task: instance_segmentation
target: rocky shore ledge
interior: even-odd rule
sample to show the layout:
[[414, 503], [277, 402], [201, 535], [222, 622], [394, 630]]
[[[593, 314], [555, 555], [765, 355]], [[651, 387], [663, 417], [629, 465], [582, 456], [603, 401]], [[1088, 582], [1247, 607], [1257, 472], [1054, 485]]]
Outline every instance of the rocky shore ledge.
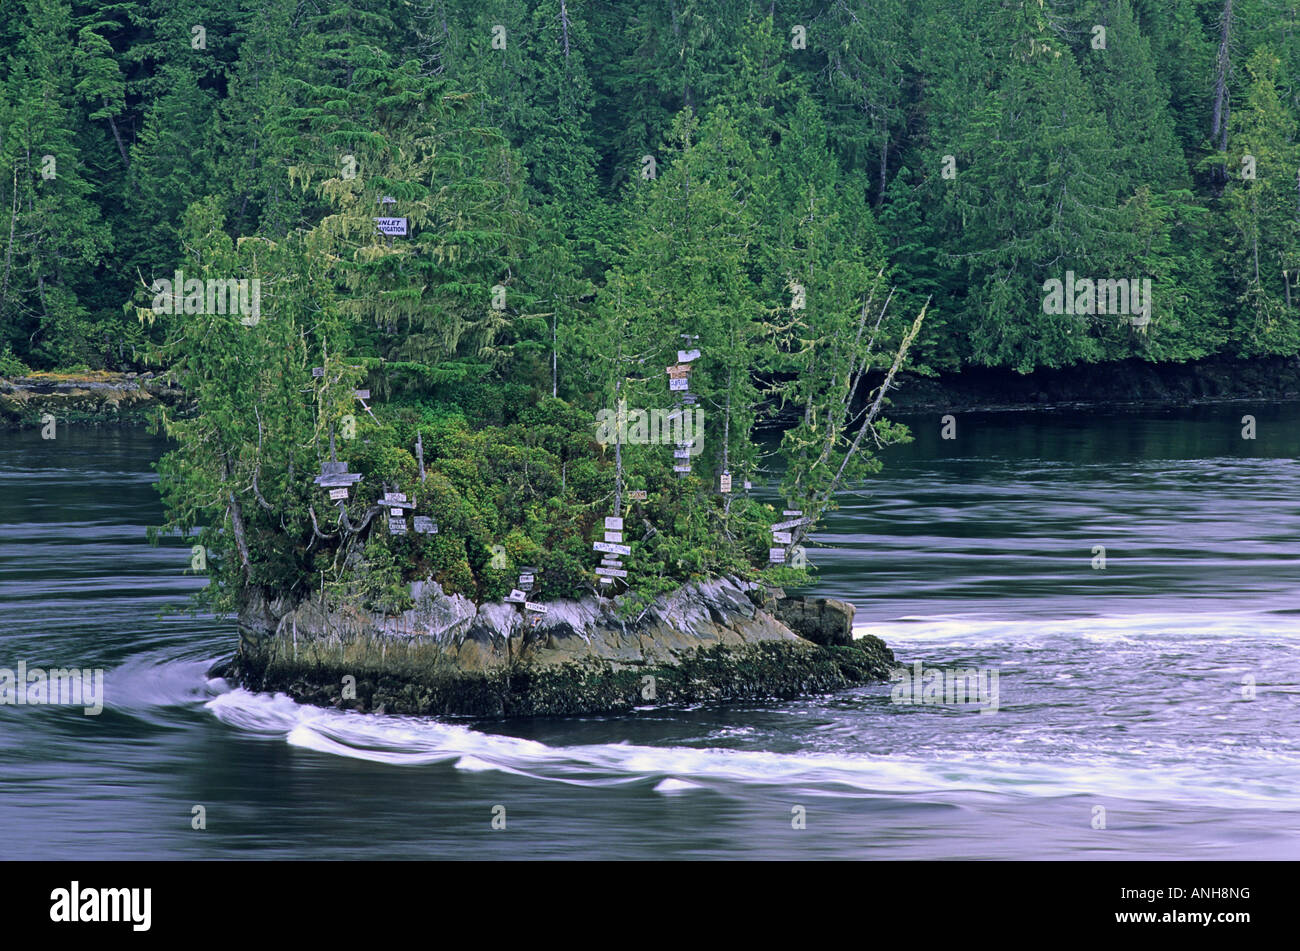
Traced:
[[43, 414], [49, 414], [60, 424], [70, 423], [91, 424], [144, 422], [148, 410], [161, 404], [170, 405], [181, 402], [182, 393], [152, 374], [98, 372], [89, 374], [34, 373], [28, 376], [0, 380], [0, 426], [32, 427], [41, 425]]
[[535, 627], [515, 604], [475, 604], [460, 595], [446, 595], [437, 583], [413, 583], [414, 608], [397, 617], [380, 617], [352, 607], [326, 610], [318, 597], [293, 605], [253, 595], [239, 615], [240, 641], [237, 655], [213, 669], [213, 674], [253, 690], [283, 692], [300, 702], [363, 711], [410, 714], [509, 717], [626, 712], [636, 707], [724, 700], [791, 699], [884, 680], [896, 665], [892, 651], [876, 636], [851, 637], [853, 605], [829, 599], [798, 599], [733, 578], [688, 584], [656, 601], [638, 617], [622, 620], [599, 598], [550, 602]]

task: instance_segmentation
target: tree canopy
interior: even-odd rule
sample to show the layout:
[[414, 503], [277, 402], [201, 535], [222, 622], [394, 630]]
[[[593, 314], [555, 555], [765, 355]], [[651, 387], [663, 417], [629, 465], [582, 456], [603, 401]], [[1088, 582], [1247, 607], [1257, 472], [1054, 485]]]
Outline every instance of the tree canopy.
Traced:
[[[2, 0], [0, 78], [0, 365], [10, 369], [149, 369], [170, 374], [192, 402], [161, 422], [178, 446], [160, 465], [170, 531], [198, 532], [213, 554], [216, 602], [249, 585], [346, 590], [392, 607], [415, 576], [486, 599], [508, 593], [519, 565], [542, 568], [549, 595], [586, 591], [605, 516], [626, 519], [629, 584], [643, 596], [697, 574], [728, 571], [790, 578], [803, 524], [784, 548], [772, 539], [781, 515], [742, 487], [776, 469], [788, 503], [815, 521], [839, 488], [877, 465], [871, 450], [906, 435], [883, 420], [880, 384], [904, 355], [922, 373], [979, 365], [1021, 370], [1133, 358], [1155, 361], [1300, 353], [1300, 7], [1271, 0], [815, 0], [779, 3], [750, 0], [333, 0], [303, 7], [294, 0]], [[1152, 286], [1145, 315], [1050, 311], [1045, 286], [1068, 277]], [[695, 446], [638, 435], [672, 409], [707, 422]], [[385, 496], [407, 495], [438, 532], [391, 531]], [[342, 461], [363, 480], [332, 500], [313, 478]], [[774, 460], [754, 439], [755, 426], [780, 414], [785, 428]], [[600, 411], [625, 413], [632, 438], [596, 439]]]

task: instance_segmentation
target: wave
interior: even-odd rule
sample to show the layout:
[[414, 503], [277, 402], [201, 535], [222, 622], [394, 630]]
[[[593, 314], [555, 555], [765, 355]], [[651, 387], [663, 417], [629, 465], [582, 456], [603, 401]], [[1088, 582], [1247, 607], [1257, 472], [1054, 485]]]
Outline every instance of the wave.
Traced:
[[282, 694], [270, 695], [235, 689], [216, 696], [205, 705], [219, 720], [241, 731], [282, 738], [290, 745], [329, 754], [397, 766], [443, 765], [470, 772], [492, 771], [539, 780], [591, 787], [642, 783], [662, 794], [708, 789], [726, 796], [757, 787], [798, 787], [806, 795], [885, 797], [962, 793], [1032, 798], [1077, 796], [1235, 808], [1298, 809], [1300, 802], [1285, 776], [1295, 763], [1271, 763], [1272, 779], [1226, 778], [1214, 763], [1162, 764], [1158, 770], [1134, 764], [1132, 758], [1059, 755], [1049, 761], [1006, 752], [950, 751], [928, 756], [778, 752], [619, 743], [555, 746], [523, 738], [487, 733], [466, 725], [422, 717], [370, 715], [302, 705]]

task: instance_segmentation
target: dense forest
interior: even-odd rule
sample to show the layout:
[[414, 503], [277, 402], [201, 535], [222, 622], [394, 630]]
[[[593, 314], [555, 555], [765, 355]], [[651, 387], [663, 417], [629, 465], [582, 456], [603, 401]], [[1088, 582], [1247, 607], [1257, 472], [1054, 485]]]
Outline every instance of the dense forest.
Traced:
[[[198, 408], [159, 420], [179, 447], [159, 464], [171, 531], [198, 532], [214, 604], [228, 608], [240, 587], [330, 587], [385, 608], [402, 605], [405, 580], [428, 577], [478, 598], [502, 597], [522, 566], [538, 567], [546, 595], [572, 594], [592, 587], [592, 536], [605, 516], [628, 517], [631, 585], [644, 597], [688, 576], [726, 571], [796, 578], [799, 524], [781, 562], [769, 558], [775, 512], [743, 491], [769, 464], [751, 435], [761, 417], [784, 412], [779, 463], [784, 498], [814, 521], [839, 490], [878, 464], [871, 451], [906, 435], [883, 419], [881, 378], [905, 359], [922, 373], [984, 364], [1018, 371], [1129, 358], [1160, 362], [1300, 353], [1300, 4], [1292, 0], [652, 0], [125, 0], [101, 3], [0, 0], [0, 244], [0, 376], [36, 371], [147, 370], [170, 375]], [[650, 408], [671, 406], [688, 375], [691, 400], [676, 409], [705, 418], [702, 439], [678, 450], [634, 435]], [[387, 533], [383, 491], [438, 521], [437, 533]], [[313, 477], [341, 467], [364, 476], [346, 502], [327, 497]], [[1135, 306], [1107, 310], [1099, 284], [1119, 282]], [[628, 439], [592, 429], [601, 410], [627, 421]], [[1065, 282], [1066, 310], [1048, 305], [1050, 282]]]

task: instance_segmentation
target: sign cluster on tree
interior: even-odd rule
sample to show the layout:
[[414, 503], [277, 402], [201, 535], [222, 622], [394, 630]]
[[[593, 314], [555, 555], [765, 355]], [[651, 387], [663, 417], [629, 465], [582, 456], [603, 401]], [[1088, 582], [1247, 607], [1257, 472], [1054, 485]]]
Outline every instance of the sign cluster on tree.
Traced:
[[[693, 362], [701, 357], [700, 349], [693, 349], [677, 351], [677, 363], [667, 368], [670, 392], [678, 393], [678, 404], [675, 412], [684, 416], [697, 401], [697, 396], [689, 391], [689, 381]], [[694, 439], [675, 442], [673, 470], [680, 476], [684, 477], [691, 472], [691, 461]], [[694, 340], [698, 340], [698, 335], [681, 334], [680, 336], [689, 343]]]
[[606, 516], [604, 520], [604, 541], [593, 543], [593, 549], [603, 554], [601, 566], [595, 569], [598, 581], [602, 586], [611, 585], [615, 578], [627, 579], [627, 573], [620, 556], [630, 555], [630, 546], [624, 543], [624, 518], [616, 516]]

